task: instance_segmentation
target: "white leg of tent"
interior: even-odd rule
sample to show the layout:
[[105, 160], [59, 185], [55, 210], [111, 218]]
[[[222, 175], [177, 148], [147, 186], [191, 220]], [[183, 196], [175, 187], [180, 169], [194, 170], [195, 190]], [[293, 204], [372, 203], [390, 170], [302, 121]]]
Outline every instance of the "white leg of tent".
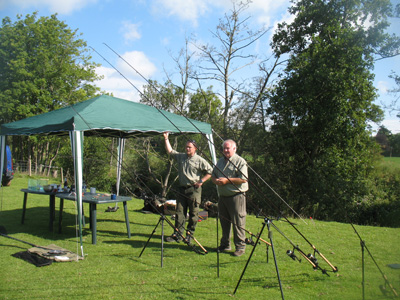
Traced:
[[72, 152], [74, 160], [74, 172], [76, 200], [78, 211], [78, 222], [80, 243], [81, 253], [82, 258], [84, 258], [83, 246], [82, 237], [82, 213], [83, 209], [82, 196], [82, 187], [83, 179], [82, 181], [83, 165], [83, 132], [79, 131], [71, 131], [70, 134]]
[[[121, 172], [123, 159], [123, 155], [125, 146], [125, 139], [123, 138], [119, 138], [118, 143], [118, 150], [117, 169], [117, 176], [116, 191], [116, 195], [119, 196], [120, 183], [121, 177]], [[115, 206], [115, 210], [119, 209], [118, 208], [118, 204], [116, 201]]]
[[1, 137], [0, 135], [0, 152], [1, 152], [0, 156], [1, 160], [0, 165], [0, 184], [1, 186], [3, 173], [5, 157], [6, 139], [6, 136], [2, 135]]
[[216, 153], [214, 145], [214, 142], [212, 134], [206, 134], [207, 140], [208, 140], [209, 148], [213, 164], [216, 165], [217, 163]]

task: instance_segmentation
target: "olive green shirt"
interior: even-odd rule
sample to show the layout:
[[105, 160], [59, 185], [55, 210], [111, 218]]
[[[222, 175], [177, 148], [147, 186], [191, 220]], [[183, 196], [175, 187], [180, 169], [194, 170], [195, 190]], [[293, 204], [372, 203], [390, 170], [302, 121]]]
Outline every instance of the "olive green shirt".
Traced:
[[178, 170], [180, 186], [188, 186], [200, 181], [201, 177], [206, 174], [212, 174], [212, 168], [210, 164], [206, 160], [200, 156], [195, 154], [190, 158], [186, 153], [182, 153], [172, 150], [170, 154], [178, 163]]
[[240, 192], [246, 192], [248, 189], [248, 173], [247, 162], [243, 158], [236, 154], [234, 154], [229, 160], [224, 157], [219, 159], [216, 166], [214, 167], [212, 175], [216, 178], [240, 178], [246, 180], [246, 182], [241, 184], [235, 184], [229, 183], [221, 186], [217, 185], [218, 191], [220, 196], [228, 197]]

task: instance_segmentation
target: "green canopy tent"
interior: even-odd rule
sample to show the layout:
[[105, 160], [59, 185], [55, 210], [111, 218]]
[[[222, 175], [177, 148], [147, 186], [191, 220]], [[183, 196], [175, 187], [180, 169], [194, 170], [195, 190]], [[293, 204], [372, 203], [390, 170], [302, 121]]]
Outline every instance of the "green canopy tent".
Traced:
[[[200, 133], [207, 136], [212, 160], [216, 164], [216, 156], [213, 141], [211, 125], [207, 123], [197, 121], [146, 105], [105, 95], [97, 97], [66, 107], [46, 113], [10, 123], [0, 125], [0, 142], [1, 170], [3, 170], [6, 136], [13, 135], [33, 135], [37, 134], [50, 135], [70, 135], [72, 154], [74, 158], [75, 174], [76, 200], [78, 204], [79, 233], [81, 244], [82, 257], [83, 256], [82, 235], [82, 194], [83, 136], [116, 137], [120, 138], [118, 156], [117, 181], [117, 192], [119, 192], [119, 187], [124, 140], [124, 138], [157, 135], [167, 131], [172, 134], [191, 133]], [[2, 178], [2, 172], [0, 172], [0, 183]]]

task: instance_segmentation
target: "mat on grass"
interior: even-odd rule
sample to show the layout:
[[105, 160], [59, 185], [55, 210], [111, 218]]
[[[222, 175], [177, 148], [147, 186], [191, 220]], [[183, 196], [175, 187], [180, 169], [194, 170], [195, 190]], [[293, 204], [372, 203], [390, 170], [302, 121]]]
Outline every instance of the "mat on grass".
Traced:
[[54, 261], [59, 262], [75, 261], [83, 259], [75, 253], [63, 248], [53, 244], [43, 247], [33, 247], [25, 251], [19, 252], [12, 255], [14, 257], [22, 259], [38, 267], [51, 265]]

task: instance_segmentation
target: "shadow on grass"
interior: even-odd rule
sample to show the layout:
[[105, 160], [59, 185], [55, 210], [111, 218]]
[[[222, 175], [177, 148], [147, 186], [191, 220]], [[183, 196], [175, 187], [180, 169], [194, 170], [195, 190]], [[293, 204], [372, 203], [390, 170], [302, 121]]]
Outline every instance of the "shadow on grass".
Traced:
[[[59, 213], [57, 210], [55, 213], [52, 232], [49, 227], [50, 217], [49, 207], [33, 207], [26, 209], [24, 221], [22, 225], [22, 209], [19, 209], [4, 211], [0, 213], [0, 225], [6, 229], [8, 235], [17, 234], [21, 233], [39, 237], [41, 238], [53, 240], [64, 240], [76, 235], [76, 230], [75, 225], [76, 215], [64, 211], [62, 219], [62, 232], [59, 234]], [[83, 228], [82, 234], [85, 235], [92, 232], [89, 228], [89, 218], [86, 217], [86, 225], [87, 229]]]

